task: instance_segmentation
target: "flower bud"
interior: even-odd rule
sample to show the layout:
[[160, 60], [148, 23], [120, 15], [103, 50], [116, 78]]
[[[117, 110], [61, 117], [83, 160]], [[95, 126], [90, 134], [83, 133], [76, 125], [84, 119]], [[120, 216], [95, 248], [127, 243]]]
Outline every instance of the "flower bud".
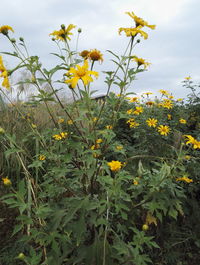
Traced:
[[61, 24], [61, 28], [64, 30], [65, 29], [65, 25], [63, 24]]
[[52, 41], [55, 41], [55, 38], [52, 38]]
[[137, 39], [137, 43], [140, 43], [140, 39]]
[[82, 31], [82, 29], [80, 27], [78, 30], [78, 33], [81, 33]]
[[11, 41], [12, 43], [16, 43], [16, 39], [12, 38]]
[[17, 259], [24, 260], [25, 256], [24, 253], [19, 253], [20, 254], [16, 257], [19, 258]]
[[21, 37], [18, 39], [22, 42], [24, 42], [24, 39]]
[[5, 131], [1, 126], [0, 128], [0, 134], [4, 134], [5, 132]]
[[143, 224], [142, 229], [143, 231], [147, 231], [149, 228], [150, 227], [146, 224]]

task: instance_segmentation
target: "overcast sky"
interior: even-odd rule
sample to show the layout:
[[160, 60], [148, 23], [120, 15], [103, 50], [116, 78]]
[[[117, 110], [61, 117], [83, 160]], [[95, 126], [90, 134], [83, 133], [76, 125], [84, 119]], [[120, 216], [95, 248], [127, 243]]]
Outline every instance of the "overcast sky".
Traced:
[[[199, 42], [200, 44], [200, 36], [199, 32], [200, 20], [199, 12], [200, 8], [200, 0], [110, 0], [105, 1], [101, 0], [36, 0], [32, 1], [26, 0], [20, 0], [8, 1], [0, 0], [1, 12], [0, 25], [11, 25], [16, 32], [11, 36], [17, 38], [21, 36], [25, 39], [31, 55], [38, 55], [41, 61], [45, 67], [50, 68], [59, 62], [49, 53], [56, 52], [56, 46], [51, 40], [48, 34], [59, 28], [61, 24], [67, 25], [71, 23], [77, 25], [77, 28], [82, 28], [82, 32], [80, 36], [79, 50], [96, 48], [104, 54], [104, 63], [98, 67], [98, 71], [110, 70], [114, 69], [112, 63], [107, 62], [108, 57], [106, 50], [108, 49], [122, 55], [125, 48], [129, 40], [124, 34], [118, 36], [118, 27], [129, 27], [133, 26], [133, 21], [125, 12], [132, 11], [138, 16], [149, 22], [149, 24], [156, 24], [156, 30], [146, 29], [150, 37], [146, 40], [141, 39], [141, 43], [136, 47], [134, 52], [138, 57], [142, 57], [152, 64], [146, 72], [137, 75], [137, 79], [131, 86], [131, 91], [138, 93], [150, 91], [156, 92], [160, 89], [165, 89], [170, 91], [177, 97], [185, 97], [190, 91], [183, 88], [181, 82], [185, 77], [190, 75], [194, 81], [199, 82], [200, 65], [199, 61], [200, 55]], [[4, 36], [0, 35], [0, 51], [9, 51], [11, 47]], [[98, 93], [102, 94], [106, 92], [106, 87], [101, 78], [97, 83]], [[6, 58], [6, 65], [12, 64], [12, 56], [10, 59]], [[76, 38], [76, 28], [73, 32]]]

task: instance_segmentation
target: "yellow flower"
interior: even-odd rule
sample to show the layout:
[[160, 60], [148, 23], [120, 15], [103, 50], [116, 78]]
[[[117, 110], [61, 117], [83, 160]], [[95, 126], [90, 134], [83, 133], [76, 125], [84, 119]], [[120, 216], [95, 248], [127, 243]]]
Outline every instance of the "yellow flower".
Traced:
[[52, 136], [55, 140], [60, 140], [65, 139], [68, 135], [68, 133], [66, 132], [61, 132], [60, 134], [56, 134]]
[[96, 140], [96, 143], [99, 144], [103, 142], [104, 141], [100, 138]]
[[96, 50], [98, 49], [95, 49], [91, 50], [87, 56], [88, 58], [89, 59], [93, 61], [98, 61], [103, 62], [103, 56], [100, 51]]
[[162, 135], [163, 135], [167, 136], [170, 131], [170, 130], [169, 126], [164, 125], [160, 125], [158, 128], [158, 132]]
[[66, 132], [61, 132], [60, 134], [62, 138], [62, 139], [67, 137], [68, 135], [68, 133]]
[[140, 29], [143, 27], [139, 26], [135, 28], [119, 28], [119, 33], [120, 35], [122, 31], [124, 31], [127, 37], [133, 37], [137, 35], [138, 34], [139, 34], [145, 39], [149, 38], [148, 37], [148, 34]]
[[93, 120], [93, 122], [96, 122], [97, 121], [97, 117], [94, 117]]
[[89, 83], [93, 81], [91, 75], [94, 75], [97, 79], [98, 75], [98, 72], [92, 71], [87, 69], [89, 68], [88, 62], [89, 61], [85, 60], [83, 66], [77, 65], [76, 66], [77, 69], [76, 69], [72, 67], [71, 66], [70, 70], [65, 74], [71, 78], [67, 80], [65, 80], [65, 83], [70, 84], [72, 88], [75, 88], [80, 78], [82, 80], [85, 86], [89, 84]]
[[9, 180], [11, 179], [9, 179], [6, 177], [7, 178], [2, 178], [4, 186], [5, 184], [5, 186], [9, 186], [13, 183]]
[[8, 77], [8, 73], [3, 63], [3, 60], [1, 55], [0, 58], [0, 78], [2, 77], [3, 79], [2, 86], [8, 89], [10, 89], [10, 85]]
[[63, 117], [62, 119], [61, 117], [58, 121], [59, 124], [63, 123], [64, 121]]
[[112, 160], [112, 161], [107, 163], [111, 170], [112, 171], [119, 171], [121, 169], [122, 165], [123, 164], [119, 161], [116, 161]]
[[134, 179], [133, 182], [134, 185], [138, 185], [139, 184], [138, 179]]
[[83, 50], [79, 55], [85, 59], [88, 59], [88, 54], [89, 56], [90, 51], [86, 50]]
[[13, 32], [14, 32], [14, 31], [12, 27], [7, 25], [4, 25], [0, 27], [0, 33], [1, 33], [5, 35], [7, 35], [9, 30]]
[[[141, 58], [136, 57], [138, 56], [133, 56], [132, 60], [136, 62], [138, 65], [139, 68], [142, 64], [144, 67], [145, 70], [150, 64], [151, 63], [146, 62], [145, 59]], [[147, 94], [147, 95], [151, 94], [153, 93], [148, 92], [148, 94], [147, 93], [143, 93], [143, 94]]]
[[171, 100], [167, 99], [165, 99], [163, 103], [160, 105], [164, 108], [171, 109], [173, 108], [173, 104]]
[[184, 99], [180, 98], [176, 100], [179, 102], [184, 101], [182, 100]]
[[149, 101], [145, 103], [147, 106], [153, 106], [155, 103], [151, 101]]
[[130, 102], [138, 102], [138, 97], [132, 97], [130, 100]]
[[56, 140], [61, 140], [62, 139], [61, 135], [57, 134], [53, 135], [53, 138]]
[[148, 118], [150, 119], [146, 120], [147, 125], [150, 127], [154, 127], [155, 128], [157, 124], [158, 120], [153, 118]]
[[[144, 93], [143, 94], [143, 95], [147, 95], [148, 96], [154, 93], [150, 92], [146, 92]], [[139, 58], [138, 57], [138, 59], [139, 59]], [[141, 59], [141, 58], [140, 57], [140, 59]]]
[[190, 155], [186, 155], [185, 154], [184, 159], [189, 160], [191, 159], [191, 156]]
[[129, 111], [128, 109], [126, 113], [129, 114], [129, 115], [133, 113], [133, 109], [129, 109]]
[[44, 161], [46, 158], [46, 156], [44, 155], [39, 155], [39, 159], [40, 161]]
[[188, 81], [192, 78], [189, 76], [184, 78], [187, 80]]
[[117, 147], [116, 145], [116, 149], [119, 151], [123, 149], [123, 146], [122, 145], [118, 145]]
[[163, 95], [169, 96], [170, 95], [168, 91], [164, 90], [163, 91], [162, 89], [158, 91]]
[[154, 25], [149, 25], [148, 22], [144, 21], [142, 18], [138, 17], [133, 13], [135, 12], [124, 12], [127, 14], [132, 18], [133, 18], [136, 24], [136, 27], [140, 26], [144, 27], [144, 26], [148, 27], [152, 29], [155, 29], [156, 26]]
[[182, 124], [186, 124], [188, 122], [186, 120], [181, 118], [180, 120], [179, 118], [179, 122]]
[[132, 118], [130, 119], [125, 123], [129, 124], [130, 129], [131, 128], [135, 128], [139, 126], [139, 122], [138, 124], [134, 119], [135, 118]]
[[107, 124], [106, 129], [112, 130], [113, 128], [113, 126], [112, 125], [108, 125]]
[[96, 145], [92, 145], [90, 149], [93, 150], [95, 150], [101, 147], [100, 146], [99, 144], [94, 144]]
[[168, 121], [169, 120], [173, 119], [172, 118], [172, 115], [171, 114], [167, 114]]
[[73, 123], [73, 121], [72, 120], [68, 120], [67, 123], [68, 125], [72, 125]]
[[186, 176], [182, 176], [184, 177], [177, 178], [176, 181], [182, 181], [188, 183], [190, 183], [194, 181]]
[[71, 40], [69, 36], [69, 35], [73, 35], [74, 34], [70, 32], [72, 29], [76, 27], [75, 25], [71, 24], [66, 27], [68, 28], [62, 27], [60, 30], [56, 31], [53, 32], [48, 35], [52, 35], [53, 36], [58, 40], [64, 41], [68, 39], [69, 40]]
[[187, 138], [187, 140], [186, 144], [191, 144], [189, 143], [193, 144], [193, 148], [196, 149], [200, 149], [200, 141], [196, 140], [195, 138], [190, 135], [185, 135], [183, 136]]
[[138, 106], [137, 106], [134, 112], [133, 113], [133, 114], [138, 115], [143, 112], [143, 108]]

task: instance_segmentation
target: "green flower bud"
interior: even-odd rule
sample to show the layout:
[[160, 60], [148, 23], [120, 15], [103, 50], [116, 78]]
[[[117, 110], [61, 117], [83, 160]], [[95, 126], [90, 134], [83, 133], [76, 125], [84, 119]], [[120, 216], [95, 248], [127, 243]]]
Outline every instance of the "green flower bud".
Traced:
[[21, 37], [18, 39], [22, 42], [24, 42], [24, 39]]
[[17, 259], [24, 260], [25, 256], [23, 253], [19, 253], [20, 254], [16, 257], [19, 258]]
[[16, 39], [12, 38], [11, 41], [12, 43], [16, 43]]
[[61, 24], [61, 28], [64, 30], [65, 29], [65, 25], [63, 24]]
[[82, 29], [80, 27], [78, 30], [78, 33], [81, 33], [82, 31]]
[[4, 134], [5, 132], [5, 131], [1, 126], [0, 128], [0, 134]]

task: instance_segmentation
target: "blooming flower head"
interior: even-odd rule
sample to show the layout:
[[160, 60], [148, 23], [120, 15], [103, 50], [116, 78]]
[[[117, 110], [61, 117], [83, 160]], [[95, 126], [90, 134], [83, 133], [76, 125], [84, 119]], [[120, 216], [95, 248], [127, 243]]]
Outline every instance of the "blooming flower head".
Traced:
[[97, 78], [98, 76], [98, 72], [93, 71], [89, 70], [88, 71], [89, 65], [87, 60], [85, 60], [83, 66], [77, 65], [76, 64], [76, 68], [71, 67], [69, 71], [65, 74], [70, 78], [66, 80], [65, 79], [65, 83], [70, 84], [72, 88], [75, 88], [79, 80], [81, 79], [85, 86], [89, 84], [89, 83], [93, 81], [93, 78], [90, 76], [93, 75]]
[[55, 39], [63, 41], [70, 40], [71, 40], [69, 36], [74, 34], [70, 32], [72, 31], [71, 30], [76, 27], [75, 25], [72, 24], [68, 25], [68, 26], [66, 29], [64, 25], [60, 27], [62, 28], [61, 29], [57, 31], [54, 31], [48, 35], [53, 35], [51, 36], [55, 37]]
[[167, 99], [165, 99], [163, 103], [160, 105], [164, 108], [171, 109], [173, 108], [173, 104], [171, 100]]
[[99, 137], [96, 141], [97, 144], [99, 144], [103, 142], [104, 141], [100, 138]]
[[67, 123], [68, 125], [72, 125], [73, 123], [73, 119], [72, 121], [71, 119], [67, 121]]
[[158, 120], [153, 118], [148, 118], [150, 119], [146, 120], [147, 125], [150, 127], [154, 127], [155, 128], [157, 124]]
[[103, 62], [103, 56], [100, 51], [96, 50], [98, 49], [94, 49], [90, 51], [88, 55], [88, 59], [92, 60], [93, 61], [98, 61]]
[[138, 17], [133, 13], [135, 12], [124, 12], [127, 14], [132, 18], [133, 18], [136, 24], [136, 27], [140, 26], [144, 27], [144, 26], [148, 27], [152, 29], [155, 29], [156, 26], [154, 25], [149, 25], [148, 22], [144, 21], [142, 18]]
[[1, 55], [0, 58], [0, 78], [3, 78], [2, 86], [8, 89], [10, 89], [10, 85], [8, 77], [8, 72], [5, 67], [3, 63], [3, 60]]
[[14, 32], [13, 28], [12, 27], [7, 25], [4, 25], [0, 27], [0, 33], [5, 34], [3, 35], [8, 35], [8, 31], [10, 30], [10, 31]]
[[60, 134], [56, 134], [52, 136], [54, 139], [58, 141], [63, 139], [67, 138], [68, 134], [67, 132], [61, 132]]
[[163, 95], [168, 96], [170, 95], [168, 91], [164, 90], [161, 89], [161, 90], [158, 91]]
[[138, 106], [137, 106], [134, 112], [133, 113], [133, 114], [138, 115], [143, 112], [143, 108]]
[[9, 180], [11, 179], [9, 179], [6, 177], [7, 178], [2, 178], [4, 186], [5, 184], [5, 186], [9, 186], [13, 183]]
[[59, 118], [58, 121], [59, 125], [60, 124], [64, 122], [64, 119], [63, 118]]
[[148, 37], [148, 34], [140, 29], [143, 27], [139, 26], [135, 28], [119, 28], [119, 34], [124, 31], [127, 37], [133, 37], [139, 34], [145, 39], [149, 38]]
[[111, 130], [113, 129], [113, 126], [111, 125], [106, 125], [106, 129]]
[[180, 121], [179, 122], [182, 124], [186, 124], [188, 122], [184, 119], [182, 118], [178, 120]]
[[169, 120], [173, 119], [172, 118], [172, 115], [171, 114], [167, 114], [168, 121]]
[[139, 101], [138, 97], [133, 97], [128, 101], [133, 102], [138, 102]]
[[132, 114], [134, 112], [133, 109], [129, 109], [125, 112], [129, 115]]
[[133, 56], [132, 59], [134, 61], [137, 63], [138, 67], [143, 66], [144, 66], [144, 70], [145, 69], [151, 64], [147, 62], [146, 63], [145, 59], [141, 58], [136, 57], [138, 56]]
[[46, 156], [44, 155], [39, 155], [39, 159], [40, 161], [44, 161], [46, 158]]
[[90, 51], [86, 50], [84, 50], [79, 54], [82, 58], [87, 59], [88, 59], [88, 54], [89, 56]]
[[169, 126], [165, 125], [160, 125], [158, 128], [158, 132], [162, 135], [167, 136], [170, 131], [170, 130]]
[[134, 120], [136, 119], [132, 118], [130, 119], [125, 123], [129, 124], [130, 129], [131, 128], [135, 128], [139, 126], [139, 123]]
[[153, 106], [155, 103], [153, 101], [149, 101], [145, 103], [147, 106]]
[[199, 141], [192, 136], [190, 135], [184, 135], [187, 139], [187, 140], [186, 144], [190, 144], [191, 143], [192, 144], [194, 149], [200, 149], [200, 141]]
[[122, 168], [122, 163], [120, 161], [116, 161], [112, 160], [112, 161], [107, 163], [110, 168], [110, 170], [115, 172], [118, 171]]

